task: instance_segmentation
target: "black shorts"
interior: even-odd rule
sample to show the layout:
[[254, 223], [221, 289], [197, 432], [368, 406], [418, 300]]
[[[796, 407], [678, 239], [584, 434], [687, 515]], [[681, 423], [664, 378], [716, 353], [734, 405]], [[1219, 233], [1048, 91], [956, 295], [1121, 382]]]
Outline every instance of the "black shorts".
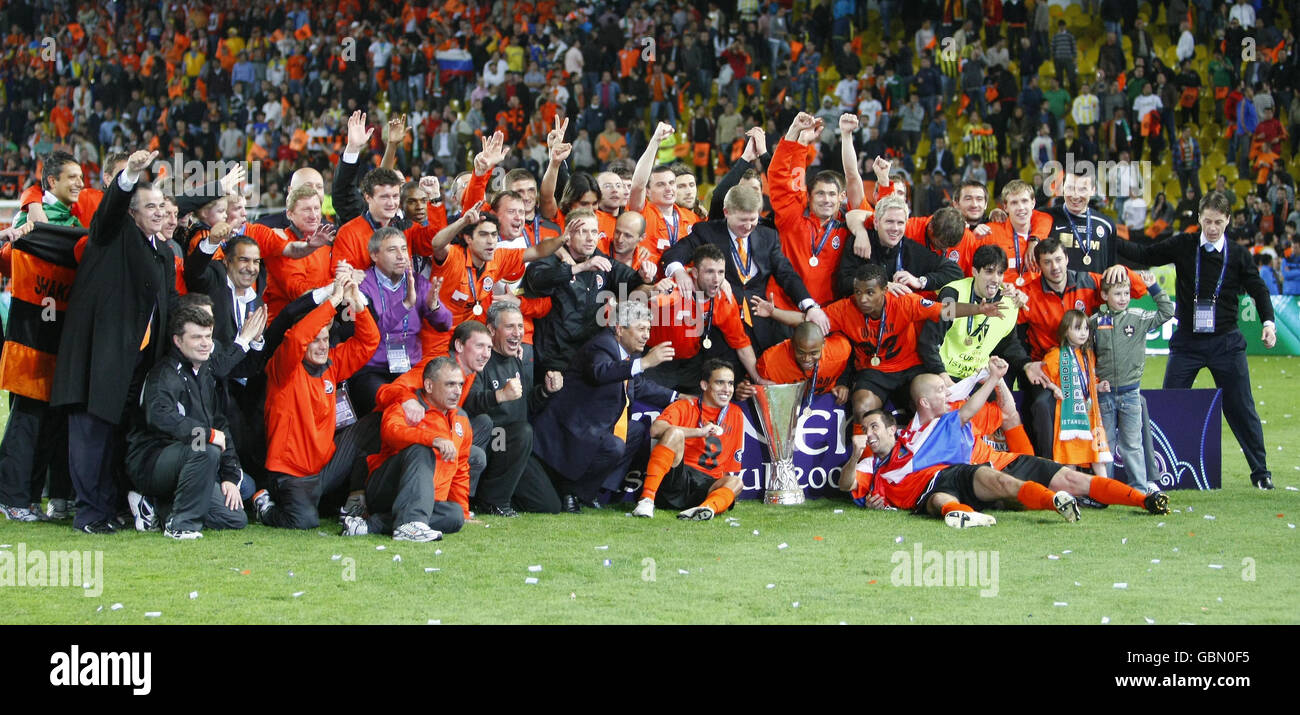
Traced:
[[914, 511], [918, 513], [928, 513], [926, 507], [929, 500], [936, 493], [951, 495], [961, 503], [969, 506], [977, 511], [984, 511], [992, 508], [993, 503], [980, 500], [976, 497], [974, 489], [974, 479], [977, 469], [987, 465], [959, 464], [949, 466], [937, 472], [925, 491], [917, 501]]
[[893, 404], [896, 409], [910, 407], [910, 386], [914, 378], [925, 372], [924, 366], [918, 365], [902, 371], [888, 373], [872, 368], [861, 369], [856, 373], [854, 381], [854, 390], [868, 390], [877, 396], [883, 405], [893, 399]]
[[1002, 471], [1022, 481], [1033, 481], [1045, 487], [1049, 486], [1052, 479], [1063, 465], [1037, 456], [1023, 455], [1008, 464]]
[[698, 506], [706, 499], [716, 480], [711, 476], [688, 466], [684, 462], [668, 472], [664, 477], [656, 493], [655, 502], [657, 507], [679, 511]]

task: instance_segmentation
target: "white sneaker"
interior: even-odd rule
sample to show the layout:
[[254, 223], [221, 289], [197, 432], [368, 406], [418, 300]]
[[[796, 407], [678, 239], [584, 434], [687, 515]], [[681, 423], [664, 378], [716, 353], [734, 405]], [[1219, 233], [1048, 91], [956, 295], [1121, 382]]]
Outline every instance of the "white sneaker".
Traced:
[[135, 529], [140, 532], [160, 531], [160, 526], [157, 522], [157, 513], [150, 499], [135, 491], [129, 491], [128, 496], [128, 504], [131, 513], [134, 518]]
[[678, 515], [678, 519], [687, 520], [695, 520], [700, 521], [713, 519], [715, 515], [714, 510], [708, 506], [697, 506], [681, 511]]
[[996, 519], [991, 516], [980, 512], [955, 510], [948, 513], [944, 518], [947, 526], [960, 529], [987, 526], [992, 526], [996, 524]]
[[633, 516], [637, 517], [652, 518], [654, 515], [654, 500], [651, 498], [641, 498], [632, 512]]
[[203, 538], [203, 533], [199, 531], [187, 530], [177, 531], [167, 527], [163, 532], [167, 538], [179, 540], [194, 540]]
[[341, 534], [343, 536], [351, 536], [368, 535], [368, 524], [365, 518], [357, 516], [343, 516], [342, 519], [343, 528]]
[[1054, 496], [1053, 501], [1054, 507], [1058, 512], [1066, 521], [1071, 523], [1079, 521], [1081, 515], [1078, 502], [1075, 497], [1064, 491], [1058, 491]]
[[433, 529], [423, 522], [409, 522], [396, 528], [393, 533], [393, 539], [399, 541], [424, 542], [436, 541], [442, 539], [442, 532]]
[[340, 510], [342, 516], [348, 516], [359, 517], [364, 515], [365, 511], [365, 499], [364, 492], [357, 492], [349, 495], [345, 503]]
[[48, 502], [46, 509], [46, 515], [53, 520], [64, 520], [71, 519], [74, 513], [74, 505], [72, 500], [51, 498]]

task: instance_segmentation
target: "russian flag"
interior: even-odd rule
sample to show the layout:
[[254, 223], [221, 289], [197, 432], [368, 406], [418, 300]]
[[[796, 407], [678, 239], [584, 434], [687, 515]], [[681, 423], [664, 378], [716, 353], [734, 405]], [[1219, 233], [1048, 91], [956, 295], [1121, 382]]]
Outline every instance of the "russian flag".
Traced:
[[435, 55], [440, 70], [442, 81], [446, 82], [449, 77], [456, 76], [472, 77], [475, 72], [472, 58], [469, 52], [463, 49], [439, 50]]
[[923, 427], [914, 420], [907, 430], [899, 435], [913, 456], [906, 465], [881, 476], [895, 483], [907, 475], [937, 465], [968, 464], [971, 458], [974, 442], [973, 430], [969, 423], [963, 423], [958, 410], [953, 410], [939, 418], [932, 420]]

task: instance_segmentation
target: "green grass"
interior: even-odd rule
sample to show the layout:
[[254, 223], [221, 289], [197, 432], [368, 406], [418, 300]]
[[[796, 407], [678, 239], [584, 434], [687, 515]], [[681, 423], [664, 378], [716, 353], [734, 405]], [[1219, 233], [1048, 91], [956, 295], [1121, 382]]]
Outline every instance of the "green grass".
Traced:
[[[312, 531], [294, 534], [253, 525], [242, 532], [209, 532], [200, 542], [176, 543], [151, 533], [93, 537], [75, 535], [65, 527], [0, 521], [0, 544], [47, 550], [103, 548], [103, 593], [88, 599], [79, 588], [2, 588], [5, 623], [424, 623], [433, 618], [444, 623], [1024, 623], [1143, 624], [1148, 617], [1160, 624], [1300, 623], [1297, 532], [1286, 524], [1300, 522], [1300, 494], [1283, 487], [1300, 484], [1297, 435], [1300, 425], [1291, 379], [1300, 369], [1300, 360], [1254, 357], [1252, 371], [1277, 491], [1251, 490], [1244, 458], [1224, 426], [1224, 490], [1174, 493], [1172, 506], [1183, 511], [1159, 518], [1122, 507], [1085, 511], [1081, 523], [1069, 526], [1054, 514], [997, 511], [997, 527], [958, 532], [934, 520], [893, 513], [866, 512], [839, 500], [817, 500], [796, 508], [744, 502], [727, 514], [740, 522], [681, 523], [662, 511], [651, 523], [608, 509], [571, 515], [490, 519], [434, 544], [402, 544], [385, 537], [340, 538], [333, 519]], [[892, 554], [921, 545], [927, 550], [997, 551], [999, 588], [996, 597], [980, 597], [980, 587], [894, 587]], [[1158, 387], [1165, 359], [1150, 359], [1145, 384]], [[1244, 559], [1253, 559], [1254, 580], [1243, 580]]]

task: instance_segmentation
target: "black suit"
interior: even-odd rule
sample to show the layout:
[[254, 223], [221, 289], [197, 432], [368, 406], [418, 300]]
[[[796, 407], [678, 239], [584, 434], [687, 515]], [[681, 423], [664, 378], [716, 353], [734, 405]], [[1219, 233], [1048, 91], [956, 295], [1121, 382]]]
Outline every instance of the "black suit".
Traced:
[[925, 291], [937, 293], [944, 285], [963, 277], [961, 269], [956, 263], [937, 254], [927, 246], [905, 237], [893, 248], [885, 248], [879, 240], [877, 231], [868, 229], [871, 247], [871, 259], [862, 259], [850, 249], [844, 251], [834, 276], [835, 295], [837, 299], [853, 295], [853, 278], [862, 266], [872, 264], [883, 266], [890, 279], [899, 270], [907, 271], [917, 278], [925, 278]]
[[[726, 276], [738, 304], [747, 301], [750, 294], [766, 298], [769, 279], [774, 280], [795, 304], [802, 307], [805, 300], [812, 300], [803, 281], [781, 250], [780, 239], [775, 230], [761, 225], [756, 227], [748, 238], [749, 244], [748, 257], [755, 271], [752, 278], [745, 282], [741, 281], [730, 231], [725, 219], [695, 224], [691, 233], [664, 252], [661, 260], [662, 268], [674, 263], [688, 264], [692, 261], [695, 250], [704, 243], [715, 245], [726, 256]], [[755, 316], [747, 330], [757, 354], [789, 337], [789, 330], [772, 320]]]
[[[128, 406], [136, 403], [145, 372], [166, 354], [172, 342], [166, 336], [169, 313], [176, 303], [174, 256], [164, 240], [151, 243], [129, 216], [128, 208], [136, 186], [127, 191], [114, 179], [92, 220], [88, 241], [69, 300], [51, 394], [51, 406], [72, 406], [69, 416], [69, 468], [77, 496], [76, 528], [114, 517], [118, 500], [111, 476], [122, 460], [124, 432], [119, 427]], [[148, 344], [141, 350], [147, 329], [151, 332]]]
[[670, 403], [674, 393], [650, 380], [643, 373], [632, 375], [635, 354], [624, 359], [613, 330], [603, 330], [580, 348], [564, 377], [564, 387], [552, 397], [534, 421], [533, 453], [560, 476], [559, 491], [575, 495], [585, 500], [594, 498], [599, 487], [618, 489], [637, 450], [649, 444], [648, 429], [640, 422], [629, 421], [626, 443], [613, 433], [626, 404], [629, 412], [633, 401], [638, 399], [662, 407]]
[[951, 176], [955, 170], [955, 162], [953, 153], [951, 149], [944, 149], [941, 157], [938, 155], [939, 149], [932, 149], [926, 161], [925, 170], [927, 174], [933, 173], [936, 168], [940, 170], [947, 176]]

